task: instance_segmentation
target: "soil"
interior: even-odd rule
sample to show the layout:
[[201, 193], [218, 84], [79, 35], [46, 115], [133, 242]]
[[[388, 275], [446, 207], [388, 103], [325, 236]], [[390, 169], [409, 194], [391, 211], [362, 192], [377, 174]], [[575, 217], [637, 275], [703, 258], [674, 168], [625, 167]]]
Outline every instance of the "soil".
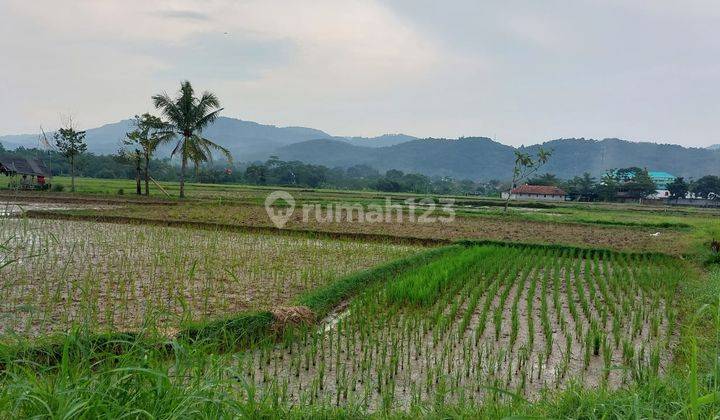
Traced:
[[[142, 223], [143, 221], [167, 223], [171, 222], [206, 225], [216, 228], [231, 228], [283, 233], [292, 232], [314, 232], [344, 236], [361, 240], [386, 240], [425, 241], [439, 243], [462, 239], [493, 240], [531, 243], [576, 245], [625, 251], [658, 252], [679, 255], [687, 252], [687, 233], [669, 229], [648, 228], [572, 223], [530, 221], [509, 217], [468, 217], [458, 216], [450, 223], [421, 223], [417, 221], [409, 221], [406, 216], [400, 223], [395, 218], [390, 222], [373, 223], [350, 221], [320, 223], [313, 217], [303, 221], [303, 212], [297, 208], [281, 230], [274, 226], [263, 206], [230, 204], [218, 206], [207, 204], [186, 203], [178, 206], [129, 206], [92, 213], [106, 221]], [[69, 217], [56, 212], [33, 217]], [[76, 216], [91, 219], [86, 215]]]

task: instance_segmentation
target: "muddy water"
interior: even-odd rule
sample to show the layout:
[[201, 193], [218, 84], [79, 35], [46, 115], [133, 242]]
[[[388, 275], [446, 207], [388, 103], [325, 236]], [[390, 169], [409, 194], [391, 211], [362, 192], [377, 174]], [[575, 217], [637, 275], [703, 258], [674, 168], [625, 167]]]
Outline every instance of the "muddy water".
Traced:
[[90, 205], [61, 203], [39, 203], [17, 202], [5, 202], [0, 204], [0, 217], [17, 216], [31, 210], [70, 210], [91, 209], [95, 210], [113, 208], [117, 206]]

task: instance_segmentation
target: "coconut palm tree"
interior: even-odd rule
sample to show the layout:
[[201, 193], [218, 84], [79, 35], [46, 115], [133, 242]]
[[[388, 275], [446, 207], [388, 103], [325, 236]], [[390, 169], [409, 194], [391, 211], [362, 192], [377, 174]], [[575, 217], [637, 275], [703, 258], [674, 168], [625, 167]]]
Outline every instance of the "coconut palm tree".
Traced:
[[184, 188], [185, 176], [188, 160], [195, 162], [208, 161], [212, 158], [212, 150], [221, 152], [230, 162], [232, 157], [229, 151], [223, 147], [202, 136], [202, 130], [214, 122], [221, 110], [219, 101], [214, 94], [205, 91], [199, 98], [195, 97], [193, 87], [189, 81], [182, 81], [178, 97], [173, 99], [165, 92], [152, 97], [155, 107], [160, 110], [176, 134], [181, 136], [171, 155], [181, 154], [180, 197], [185, 197]]

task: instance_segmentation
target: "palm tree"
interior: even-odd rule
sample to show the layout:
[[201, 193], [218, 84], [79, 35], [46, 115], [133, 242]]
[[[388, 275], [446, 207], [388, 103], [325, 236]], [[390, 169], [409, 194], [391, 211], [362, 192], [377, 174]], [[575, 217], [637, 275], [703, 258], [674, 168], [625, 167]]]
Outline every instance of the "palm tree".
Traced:
[[174, 100], [166, 93], [155, 95], [151, 98], [156, 108], [160, 110], [167, 120], [173, 131], [181, 137], [174, 149], [172, 155], [179, 153], [181, 157], [180, 192], [181, 199], [185, 196], [184, 189], [185, 176], [188, 160], [195, 162], [208, 161], [212, 159], [212, 149], [221, 152], [230, 162], [232, 157], [229, 151], [223, 147], [202, 136], [202, 130], [214, 122], [221, 110], [219, 101], [213, 93], [205, 92], [198, 98], [194, 96], [194, 91], [189, 81], [182, 81], [179, 94]]

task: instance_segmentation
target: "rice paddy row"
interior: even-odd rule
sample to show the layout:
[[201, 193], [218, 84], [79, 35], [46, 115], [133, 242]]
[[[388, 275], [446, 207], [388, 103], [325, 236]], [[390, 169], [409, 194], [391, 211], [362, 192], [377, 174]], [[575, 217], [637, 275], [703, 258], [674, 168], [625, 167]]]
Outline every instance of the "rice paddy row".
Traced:
[[419, 247], [388, 244], [169, 228], [66, 221], [0, 219], [0, 261], [2, 280], [0, 284], [0, 341], [16, 337], [37, 337], [78, 327], [90, 331], [131, 331], [152, 328], [169, 335], [184, 322], [226, 316], [247, 310], [264, 309], [288, 304], [301, 293], [328, 283], [345, 274], [416, 253]]
[[595, 251], [577, 252], [534, 248], [523, 249], [492, 246], [470, 247], [406, 273], [391, 282], [370, 287], [320, 327], [288, 329], [281, 341], [229, 356], [227, 362], [244, 398], [260, 398], [287, 406], [358, 406], [370, 410], [401, 410], [416, 404], [461, 404], [537, 397], [543, 390], [560, 389], [572, 383], [593, 387], [616, 388], [663, 374], [679, 336], [673, 297], [685, 271], [676, 260], [663, 257], [622, 255]]

